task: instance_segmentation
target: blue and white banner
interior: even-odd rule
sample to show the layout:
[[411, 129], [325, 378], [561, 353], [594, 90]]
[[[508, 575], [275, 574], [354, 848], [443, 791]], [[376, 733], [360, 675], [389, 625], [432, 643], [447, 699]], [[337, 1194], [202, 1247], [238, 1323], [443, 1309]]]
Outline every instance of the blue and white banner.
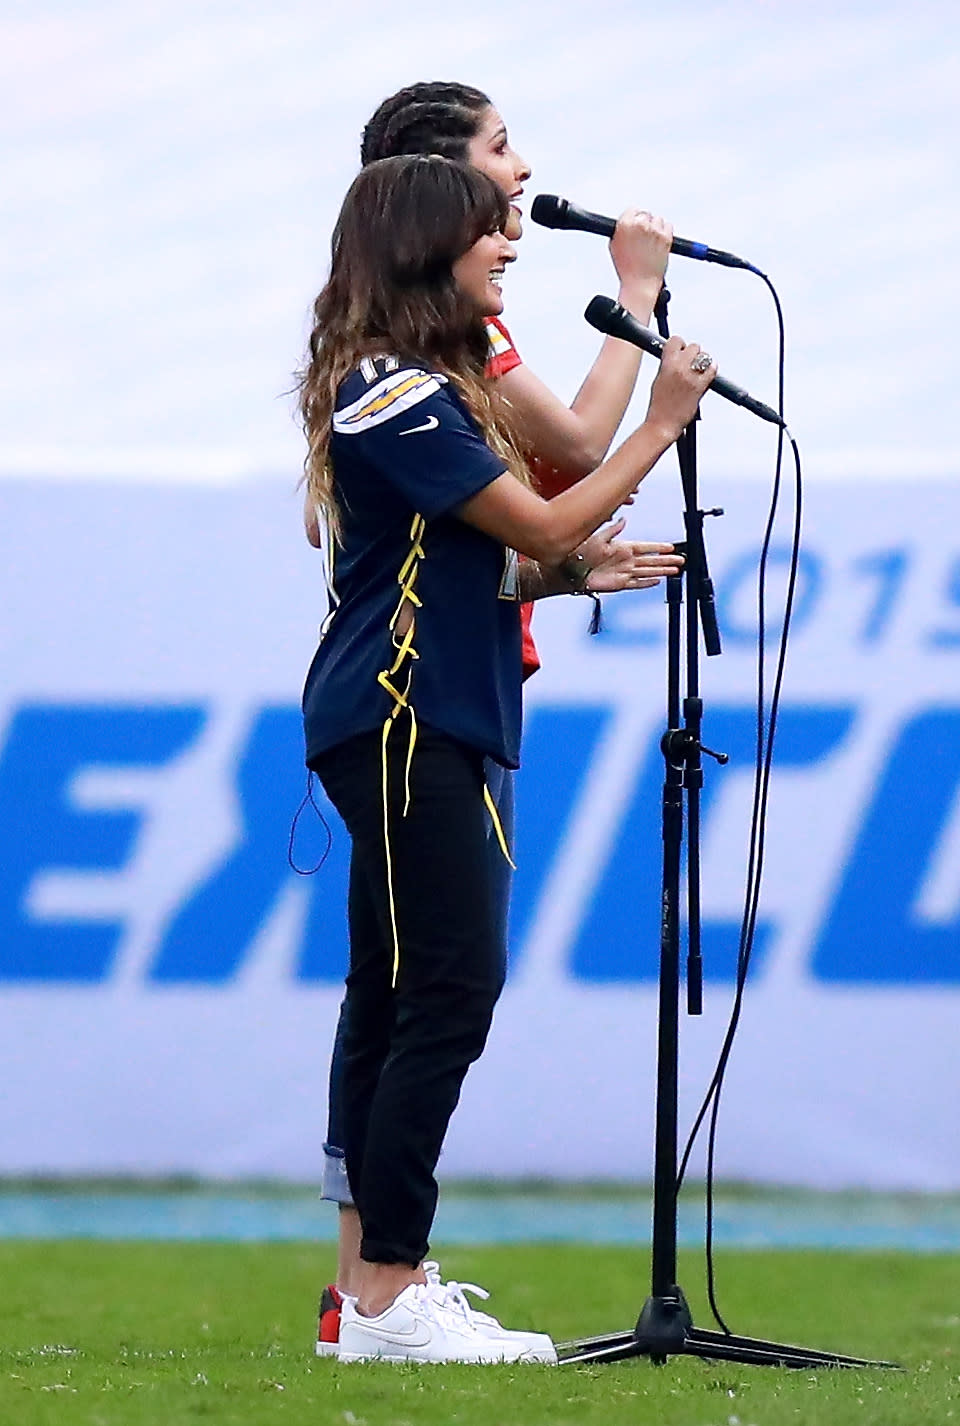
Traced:
[[[297, 877], [286, 863], [290, 825], [305, 790], [298, 697], [324, 604], [319, 559], [299, 536], [297, 498], [281, 484], [205, 487], [7, 481], [4, 485], [0, 765], [0, 1173], [179, 1173], [316, 1178], [324, 1129], [326, 1064], [345, 959], [345, 835], [324, 803], [333, 846], [315, 877]], [[960, 500], [955, 482], [900, 480], [814, 483], [809, 494], [792, 646], [782, 703], [754, 960], [721, 1119], [719, 1170], [725, 1177], [808, 1184], [960, 1189], [956, 1102], [960, 1060]], [[651, 1169], [664, 689], [664, 606], [656, 591], [607, 599], [605, 634], [587, 637], [585, 600], [547, 600], [535, 619], [545, 669], [528, 685], [509, 980], [485, 1057], [471, 1074], [443, 1157], [447, 1174], [646, 1177]], [[724, 654], [702, 662], [706, 744], [730, 754], [726, 768], [707, 761], [703, 809], [704, 1017], [682, 1022], [681, 1123], [689, 1122], [707, 1085], [729, 1012], [745, 872], [755, 738], [756, 576], [767, 493], [754, 479], [709, 492], [727, 512], [707, 527]], [[632, 513], [635, 534], [670, 538], [679, 522], [659, 473]], [[295, 851], [301, 867], [320, 860], [327, 838], [309, 808], [299, 822]], [[783, 588], [788, 518], [774, 538], [770, 606]]]

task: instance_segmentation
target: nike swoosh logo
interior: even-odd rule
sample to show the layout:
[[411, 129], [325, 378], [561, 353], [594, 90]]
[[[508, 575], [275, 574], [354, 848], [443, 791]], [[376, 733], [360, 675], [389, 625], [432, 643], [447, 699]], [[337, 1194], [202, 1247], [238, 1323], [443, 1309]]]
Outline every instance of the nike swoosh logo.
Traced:
[[405, 435], [432, 430], [439, 426], [439, 419], [435, 416], [429, 416], [424, 423], [399, 433], [401, 435]]
[[416, 1348], [426, 1346], [431, 1340], [432, 1335], [429, 1328], [425, 1323], [418, 1321], [414, 1323], [412, 1329], [406, 1332], [401, 1332], [394, 1330], [387, 1330], [381, 1327], [368, 1327], [360, 1318], [356, 1318], [352, 1325], [360, 1326], [362, 1330], [379, 1339], [393, 1344]]

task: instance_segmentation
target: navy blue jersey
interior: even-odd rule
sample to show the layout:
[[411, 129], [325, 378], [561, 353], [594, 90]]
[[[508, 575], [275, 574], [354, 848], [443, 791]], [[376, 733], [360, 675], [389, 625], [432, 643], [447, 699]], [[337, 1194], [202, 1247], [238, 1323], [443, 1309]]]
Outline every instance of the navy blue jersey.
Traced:
[[521, 713], [521, 637], [516, 553], [457, 518], [457, 508], [504, 472], [504, 462], [490, 450], [452, 384], [444, 376], [391, 358], [367, 359], [342, 383], [334, 416], [330, 450], [341, 525], [339, 541], [329, 551], [330, 612], [306, 680], [303, 702], [308, 764], [323, 751], [352, 736], [378, 728], [399, 711], [412, 708], [416, 718], [512, 767], [518, 766]]

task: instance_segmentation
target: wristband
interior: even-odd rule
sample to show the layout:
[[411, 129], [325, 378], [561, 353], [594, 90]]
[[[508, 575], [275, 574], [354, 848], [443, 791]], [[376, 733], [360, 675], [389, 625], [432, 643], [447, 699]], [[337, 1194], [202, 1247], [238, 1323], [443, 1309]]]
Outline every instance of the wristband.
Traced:
[[586, 586], [587, 580], [591, 572], [591, 568], [585, 556], [579, 552], [574, 552], [569, 555], [559, 564], [558, 569], [562, 576], [570, 584], [570, 592], [576, 594], [583, 594], [588, 592]]

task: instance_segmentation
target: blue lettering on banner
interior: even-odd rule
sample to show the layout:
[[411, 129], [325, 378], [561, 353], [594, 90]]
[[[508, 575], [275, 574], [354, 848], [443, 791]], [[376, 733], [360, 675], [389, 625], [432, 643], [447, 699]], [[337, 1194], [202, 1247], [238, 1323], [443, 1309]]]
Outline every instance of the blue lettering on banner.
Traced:
[[927, 642], [933, 649], [955, 649], [960, 646], [960, 621], [957, 617], [960, 612], [960, 558], [953, 561], [950, 567], [946, 585], [944, 602], [949, 606], [951, 613], [954, 617], [952, 623], [937, 627], [930, 631]]
[[119, 871], [131, 858], [143, 816], [133, 810], [79, 810], [69, 803], [70, 784], [78, 773], [94, 766], [161, 766], [180, 754], [195, 737], [204, 720], [203, 710], [193, 707], [89, 705], [83, 706], [27, 705], [14, 714], [0, 761], [0, 794], [5, 840], [0, 861], [0, 980], [93, 983], [109, 975], [124, 923], [106, 918], [32, 918], [24, 904], [36, 875], [46, 872], [84, 870]]
[[511, 970], [518, 968], [517, 954], [527, 938], [546, 876], [567, 833], [570, 817], [577, 804], [584, 780], [600, 738], [610, 724], [612, 709], [608, 706], [579, 706], [563, 707], [538, 705], [525, 717], [521, 768], [516, 777], [516, 871], [513, 877], [510, 911]]
[[926, 711], [903, 727], [862, 823], [859, 835], [813, 955], [813, 974], [825, 981], [836, 983], [927, 984], [960, 982], [960, 911], [936, 925], [920, 920], [917, 904], [923, 883], [955, 805], [960, 777], [960, 709], [946, 708]]
[[[195, 706], [90, 704], [75, 706], [34, 704], [14, 712], [0, 756], [0, 981], [33, 984], [94, 984], [110, 977], [126, 926], [116, 915], [32, 913], [29, 896], [38, 877], [59, 872], [122, 872], [135, 855], [144, 816], [142, 809], [81, 809], [70, 800], [76, 776], [92, 768], [165, 767], [190, 747], [204, 726], [205, 711]], [[960, 784], [960, 707], [936, 707], [923, 710], [902, 728], [873, 789], [812, 952], [811, 971], [828, 984], [921, 985], [960, 984], [960, 909], [924, 911], [925, 886], [951, 828]], [[304, 928], [292, 973], [300, 984], [336, 984], [346, 965], [347, 834], [318, 787], [315, 792], [334, 836], [331, 851], [318, 875], [297, 879], [285, 862], [290, 824], [305, 787], [300, 711], [285, 705], [259, 708], [233, 769], [239, 826], [235, 842], [208, 876], [187, 889], [152, 953], [146, 975], [152, 985], [223, 985], [236, 976], [281, 897], [295, 884], [304, 898]], [[592, 983], [651, 983], [657, 979], [660, 882], [660, 807], [663, 772], [657, 729], [633, 769], [628, 807], [572, 942], [569, 971], [576, 980]], [[535, 705], [529, 716], [517, 793], [519, 832], [512, 924], [514, 945], [522, 946], [534, 923], [548, 877], [565, 843], [588, 776], [614, 716], [612, 705]], [[788, 705], [780, 710], [776, 766], [799, 772], [819, 766], [850, 739], [856, 711], [853, 707]], [[710, 706], [703, 728], [707, 741], [731, 755], [728, 769], [707, 768], [702, 809], [705, 836], [725, 776], [749, 777], [755, 757], [755, 712], [747, 704]], [[868, 641], [886, 628], [903, 575], [900, 552], [893, 550], [864, 561], [861, 573], [873, 583], [862, 636]], [[728, 981], [735, 975], [740, 925], [704, 911], [703, 950], [707, 978]], [[298, 861], [316, 862], [326, 840], [309, 807], [300, 823]], [[754, 963], [761, 970], [778, 928], [761, 904]]]
[[[757, 642], [758, 617], [755, 599], [752, 594], [749, 606], [746, 602], [747, 589], [755, 589], [761, 550], [747, 550], [736, 559], [717, 584], [716, 604], [718, 621], [723, 639], [735, 645], [752, 646]], [[809, 550], [800, 550], [798, 558], [797, 581], [791, 628], [795, 637], [811, 619], [822, 596], [824, 585], [823, 559]], [[791, 562], [790, 548], [774, 546], [768, 551], [767, 564], [769, 574], [779, 569], [785, 578]], [[768, 594], [765, 622], [767, 638], [778, 628], [782, 618], [782, 611]], [[739, 613], [741, 606], [750, 607], [748, 617]]]
[[[881, 647], [892, 631], [910, 577], [917, 571], [917, 551], [902, 545], [867, 550], [846, 562], [829, 559], [825, 553], [809, 547], [800, 552], [792, 628], [794, 635], [827, 618], [841, 579], [844, 599], [859, 612], [851, 633], [854, 645], [869, 651]], [[757, 575], [761, 550], [752, 548], [735, 556], [715, 577], [717, 615], [723, 641], [744, 652], [757, 642]], [[608, 647], [638, 648], [662, 646], [666, 623], [663, 603], [643, 592], [626, 592], [605, 608], [605, 642]], [[942, 574], [931, 579], [930, 603], [931, 625], [920, 633], [921, 644], [935, 654], [960, 650], [960, 558], [951, 556]], [[769, 551], [767, 567], [771, 582], [766, 598], [767, 638], [777, 635], [782, 617], [782, 594], [790, 563], [790, 549], [774, 545]], [[864, 604], [859, 610], [862, 588]]]
[[[760, 549], [748, 549], [734, 559], [715, 580], [717, 616], [723, 641], [742, 648], [751, 647], [757, 640], [756, 582], [761, 553]], [[666, 618], [663, 603], [642, 592], [627, 592], [610, 601], [605, 612], [605, 641], [608, 645], [626, 647], [660, 646], [665, 638]], [[825, 559], [814, 551], [805, 549], [799, 554], [797, 586], [792, 621], [794, 636], [811, 622], [822, 604], [826, 585]], [[785, 581], [791, 561], [791, 551], [787, 546], [772, 546], [767, 557], [768, 574]], [[782, 601], [771, 597], [768, 590], [765, 633], [768, 638], [778, 631], [782, 616]], [[886, 615], [894, 594], [883, 584], [878, 597], [880, 619]], [[901, 556], [904, 570], [897, 566], [891, 576], [885, 568], [875, 571], [895, 580], [906, 570], [906, 556], [901, 552], [892, 552]]]
[[873, 601], [867, 612], [860, 633], [861, 642], [868, 645], [877, 644], [886, 636], [892, 618], [897, 608], [909, 566], [907, 550], [899, 548], [889, 550], [868, 552], [853, 563], [853, 572], [873, 577], [877, 583]]
[[[573, 954], [573, 972], [578, 978], [594, 982], [656, 981], [659, 968], [659, 937], [662, 872], [660, 822], [664, 765], [657, 736], [650, 745], [635, 784], [632, 800], [593, 900], [581, 926]], [[852, 720], [852, 710], [844, 708], [782, 707], [775, 740], [775, 764], [782, 768], [812, 766], [833, 751], [846, 735]], [[749, 768], [755, 764], [756, 714], [750, 707], [717, 705], [710, 708], [704, 723], [704, 738], [731, 759], [726, 769], [708, 768], [701, 798], [702, 825], [705, 829], [723, 777], [733, 770]], [[702, 952], [706, 979], [726, 981], [735, 979], [740, 937], [740, 923], [702, 915]], [[757, 919], [752, 960], [754, 974], [762, 969], [773, 927], [762, 916]]]
[[[158, 947], [149, 973], [152, 980], [163, 983], [225, 983], [237, 973], [255, 936], [294, 877], [286, 857], [292, 821], [305, 790], [302, 716], [294, 705], [261, 709], [239, 758], [236, 789], [241, 826], [237, 842], [207, 880], [199, 886], [172, 919]], [[309, 905], [297, 976], [304, 981], [342, 981], [347, 958], [345, 911], [348, 839], [343, 825], [316, 782], [314, 795], [333, 834], [329, 853], [315, 876], [302, 878]], [[308, 804], [299, 822], [295, 853], [309, 865], [319, 859], [326, 841], [313, 831], [316, 814]]]
[[[643, 591], [624, 591], [615, 598], [606, 602], [603, 613], [604, 624], [603, 631], [605, 645], [610, 648], [623, 647], [657, 647], [663, 644], [666, 619], [665, 598], [656, 599]], [[585, 632], [583, 638], [589, 638]]]

